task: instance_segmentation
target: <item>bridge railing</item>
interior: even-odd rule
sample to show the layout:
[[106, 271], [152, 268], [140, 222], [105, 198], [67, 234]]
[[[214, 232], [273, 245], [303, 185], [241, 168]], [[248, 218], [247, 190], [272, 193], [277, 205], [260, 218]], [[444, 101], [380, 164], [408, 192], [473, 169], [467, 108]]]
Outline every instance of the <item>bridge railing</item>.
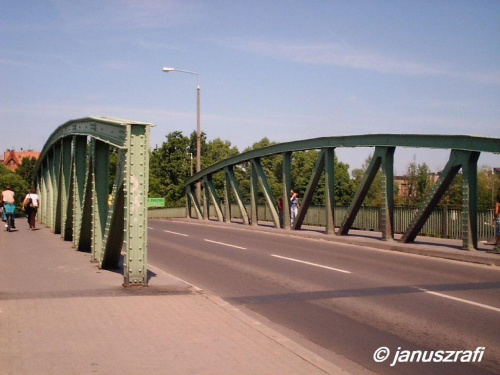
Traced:
[[[89, 117], [69, 121], [56, 129], [48, 139], [37, 162], [35, 183], [41, 200], [38, 216], [39, 221], [51, 228], [55, 234], [60, 234], [64, 240], [72, 241], [76, 249], [91, 252], [91, 260], [97, 263], [99, 268], [117, 269], [124, 249], [123, 264], [124, 286], [147, 285], [147, 195], [149, 187], [149, 137], [151, 124], [111, 118]], [[111, 194], [109, 190], [110, 148], [116, 150], [118, 160]]]
[[[291, 167], [292, 153], [298, 151], [321, 150], [308, 184], [297, 216], [292, 228], [290, 213], [290, 200], [283, 199], [283, 226], [285, 230], [301, 228], [320, 178], [324, 171], [325, 187], [325, 230], [327, 234], [335, 234], [335, 171], [334, 160], [336, 148], [374, 147], [373, 156], [362, 180], [361, 184], [344, 216], [336, 234], [347, 235], [353, 224], [371, 185], [377, 174], [381, 173], [382, 187], [382, 202], [380, 210], [380, 229], [384, 240], [394, 240], [394, 155], [396, 147], [444, 149], [450, 150], [450, 157], [438, 180], [422, 205], [412, 217], [410, 222], [403, 232], [402, 242], [412, 242], [422, 229], [457, 174], [461, 170], [463, 175], [461, 229], [463, 248], [469, 250], [477, 247], [478, 236], [477, 215], [477, 161], [481, 152], [500, 153], [500, 139], [459, 135], [420, 135], [374, 134], [365, 135], [319, 138], [283, 143], [247, 152], [224, 160], [200, 171], [185, 182], [189, 215], [201, 219], [207, 219], [212, 204], [219, 220], [230, 221], [232, 216], [231, 205], [222, 205], [222, 202], [236, 201], [244, 224], [257, 225], [258, 220], [257, 195], [259, 187], [264, 194], [265, 200], [275, 226], [279, 228], [281, 224], [276, 200], [271, 191], [260, 159], [274, 155], [283, 155], [282, 184], [282, 197], [288, 197], [291, 190]], [[250, 208], [248, 211], [234, 169], [244, 163], [250, 164]], [[213, 183], [213, 175], [222, 171], [225, 176], [224, 198], [219, 197]], [[204, 197], [200, 203], [196, 196], [195, 191], [198, 180], [204, 184]]]

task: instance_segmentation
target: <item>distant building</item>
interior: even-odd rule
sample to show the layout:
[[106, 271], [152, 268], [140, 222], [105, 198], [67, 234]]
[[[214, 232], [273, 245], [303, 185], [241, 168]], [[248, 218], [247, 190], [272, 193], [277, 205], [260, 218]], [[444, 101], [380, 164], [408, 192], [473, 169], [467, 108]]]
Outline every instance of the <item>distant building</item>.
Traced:
[[[410, 181], [408, 176], [394, 176], [394, 180], [395, 184], [397, 187], [399, 192], [399, 196], [404, 197], [409, 197], [410, 195], [411, 181]], [[440, 173], [429, 173], [428, 176], [429, 181], [433, 183], [433, 184], [436, 183], [440, 176]], [[415, 196], [415, 191], [411, 194]]]
[[4, 152], [3, 158], [0, 162], [4, 164], [7, 168], [13, 171], [17, 170], [22, 163], [23, 158], [33, 158], [38, 159], [41, 153], [30, 150], [26, 151], [20, 151], [8, 150]]

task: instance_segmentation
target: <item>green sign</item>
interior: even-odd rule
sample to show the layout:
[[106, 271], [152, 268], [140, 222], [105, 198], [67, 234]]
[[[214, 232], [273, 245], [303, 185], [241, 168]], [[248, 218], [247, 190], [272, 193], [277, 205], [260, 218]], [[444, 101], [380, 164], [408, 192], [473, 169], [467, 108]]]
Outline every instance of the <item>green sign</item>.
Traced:
[[165, 207], [165, 198], [148, 198], [148, 207]]

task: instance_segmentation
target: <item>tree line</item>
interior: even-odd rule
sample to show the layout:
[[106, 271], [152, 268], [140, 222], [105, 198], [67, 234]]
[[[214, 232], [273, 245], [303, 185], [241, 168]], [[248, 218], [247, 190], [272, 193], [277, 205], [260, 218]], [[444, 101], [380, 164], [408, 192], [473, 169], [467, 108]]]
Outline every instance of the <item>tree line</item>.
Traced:
[[[150, 185], [149, 196], [166, 198], [167, 207], [180, 207], [186, 204], [184, 181], [191, 175], [191, 160], [195, 166], [196, 144], [196, 132], [191, 133], [189, 137], [184, 135], [179, 131], [168, 133], [162, 145], [152, 148], [150, 156]], [[425, 163], [419, 164], [411, 162], [408, 166], [404, 177], [407, 193], [402, 195], [395, 183], [395, 206], [410, 207], [420, 206], [435, 184], [434, 175]], [[353, 170], [349, 174], [349, 164], [338, 160], [335, 155], [335, 205], [348, 206], [361, 183], [371, 159], [371, 155], [361, 167]], [[292, 189], [303, 196], [320, 152], [319, 150], [309, 150], [292, 153], [291, 171]], [[222, 160], [240, 154], [239, 150], [228, 141], [217, 138], [208, 142], [205, 132], [201, 133], [201, 169], [206, 168]], [[482, 208], [492, 208], [492, 192], [496, 192], [500, 182], [499, 177], [491, 175], [491, 167], [485, 166], [478, 169], [478, 206]], [[260, 159], [272, 193], [276, 199], [282, 196], [282, 171], [283, 157], [279, 154]], [[462, 175], [458, 174], [439, 204], [453, 207], [462, 206]], [[248, 163], [244, 163], [234, 169], [245, 201], [250, 202], [250, 167]], [[364, 201], [364, 205], [376, 207], [381, 206], [382, 192], [382, 182], [380, 172], [375, 179]], [[322, 176], [312, 200], [313, 205], [323, 205], [325, 190], [324, 176]], [[220, 172], [212, 177], [220, 199], [224, 198], [224, 173]], [[264, 138], [243, 150], [245, 152], [277, 144], [267, 138]], [[263, 193], [259, 192], [259, 203], [265, 203]]]
[[[148, 197], [165, 198], [167, 207], [183, 207], [186, 203], [185, 182], [196, 169], [196, 131], [185, 137], [180, 130], [166, 134], [166, 139], [161, 146], [157, 145], [150, 150], [149, 189]], [[419, 207], [430, 192], [435, 182], [433, 175], [427, 165], [410, 162], [404, 177], [407, 190], [407, 194], [401, 194], [396, 183], [394, 193], [396, 206], [411, 207]], [[335, 155], [335, 204], [341, 206], [347, 206], [352, 200], [370, 163], [371, 156], [367, 158], [363, 165], [349, 173], [349, 165], [338, 160]], [[33, 185], [34, 169], [37, 160], [33, 158], [23, 158], [21, 165], [14, 173], [0, 163], [0, 189], [10, 184], [17, 197], [23, 197]], [[292, 189], [303, 196], [320, 152], [319, 150], [306, 150], [292, 153], [291, 170]], [[218, 138], [208, 141], [206, 134], [201, 132], [201, 168], [206, 168], [222, 160], [240, 154], [239, 150], [228, 141]], [[478, 169], [478, 207], [491, 209], [500, 181], [499, 175], [492, 175], [491, 167], [485, 166]], [[282, 155], [274, 155], [260, 159], [275, 200], [282, 196], [282, 169], [283, 159]], [[452, 207], [460, 207], [462, 203], [462, 175], [458, 174], [440, 203]], [[235, 171], [245, 201], [250, 202], [250, 163], [242, 163]], [[382, 193], [382, 182], [380, 172], [375, 179], [364, 201], [365, 206], [377, 207], [381, 205]], [[312, 200], [313, 205], [323, 205], [325, 190], [324, 176], [321, 177]], [[213, 181], [220, 198], [223, 199], [225, 177], [222, 171], [213, 175]], [[109, 188], [111, 192], [117, 161], [117, 153], [112, 149], [110, 157], [110, 177]], [[277, 144], [267, 138], [264, 138], [243, 150], [245, 152]], [[259, 203], [265, 203], [263, 192], [259, 192]]]

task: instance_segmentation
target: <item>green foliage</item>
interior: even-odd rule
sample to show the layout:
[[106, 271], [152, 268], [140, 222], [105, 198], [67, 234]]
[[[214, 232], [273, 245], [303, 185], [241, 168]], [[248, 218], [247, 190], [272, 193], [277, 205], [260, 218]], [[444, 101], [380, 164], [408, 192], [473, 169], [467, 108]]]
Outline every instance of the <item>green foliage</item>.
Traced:
[[[166, 198], [167, 207], [177, 207], [185, 205], [185, 181], [191, 174], [191, 159], [196, 172], [196, 132], [192, 132], [188, 138], [179, 131], [175, 131], [168, 134], [165, 141], [160, 147], [156, 146], [150, 153], [150, 197]], [[427, 164], [417, 164], [413, 162], [408, 165], [406, 179], [410, 192], [407, 197], [400, 194], [395, 183], [395, 205], [420, 206], [435, 184]], [[349, 175], [349, 165], [338, 160], [335, 155], [335, 199], [337, 205], [346, 206], [350, 204], [364, 177], [372, 156], [367, 158], [361, 168], [352, 170], [352, 179]], [[292, 188], [303, 197], [320, 153], [318, 150], [293, 152], [291, 170]], [[201, 169], [206, 168], [227, 158], [237, 155], [240, 151], [229, 142], [218, 138], [207, 142], [206, 133], [201, 133]], [[261, 164], [274, 198], [278, 200], [282, 195], [283, 183], [282, 178], [283, 155], [272, 155], [261, 159]], [[478, 206], [490, 208], [492, 199], [492, 188], [496, 197], [496, 190], [500, 184], [500, 177], [491, 173], [491, 167], [482, 167], [478, 173]], [[440, 203], [443, 205], [462, 206], [462, 175], [458, 174]], [[248, 162], [234, 167], [234, 171], [242, 192], [244, 201], [248, 203], [250, 199], [250, 166]], [[382, 173], [377, 173], [364, 201], [365, 206], [379, 207], [382, 201]], [[312, 205], [324, 205], [325, 188], [324, 171], [312, 199]], [[225, 177], [223, 171], [212, 175], [214, 185], [220, 199], [224, 200], [224, 191]], [[245, 152], [271, 146], [277, 143], [264, 138], [245, 149]], [[265, 203], [262, 187], [258, 187], [258, 204]], [[110, 170], [115, 169], [114, 152], [111, 153]]]
[[[239, 154], [237, 147], [231, 145], [230, 141], [224, 141], [218, 138], [209, 142], [206, 146], [202, 155], [202, 163], [203, 169], [217, 163], [218, 162], [225, 159]], [[224, 199], [225, 176], [223, 172], [220, 172], [213, 175], [212, 179], [217, 192], [218, 197], [222, 200]]]
[[[281, 155], [273, 155], [261, 159], [261, 165], [274, 198], [276, 201], [282, 194], [282, 182], [281, 171], [283, 159]], [[237, 170], [235, 172], [240, 182], [240, 186], [245, 200], [250, 201], [250, 175], [251, 171], [249, 162], [247, 163]], [[266, 137], [244, 150], [246, 152], [274, 145], [277, 143], [272, 141], [271, 141]], [[261, 204], [265, 203], [264, 195], [261, 187], [259, 185], [257, 203]]]
[[16, 206], [20, 209], [25, 196], [29, 191], [30, 185], [20, 176], [14, 172], [11, 171], [6, 167], [2, 164], [0, 164], [0, 191], [5, 190], [6, 186], [10, 185], [15, 194], [16, 198]]
[[180, 207], [184, 206], [186, 202], [184, 181], [190, 176], [190, 160], [188, 153], [192, 142], [179, 131], [175, 131], [166, 135], [167, 141], [163, 143], [161, 147], [157, 147], [150, 153], [150, 176], [149, 197], [165, 198], [168, 207]]
[[34, 169], [36, 165], [37, 161], [37, 159], [32, 157], [33, 158], [24, 157], [22, 160], [21, 164], [15, 172], [18, 175], [28, 184], [29, 187], [34, 186]]
[[434, 182], [431, 177], [430, 168], [425, 164], [416, 164], [415, 162], [411, 162], [408, 166], [406, 176], [406, 181], [408, 188], [408, 194], [400, 198], [400, 204], [411, 207], [416, 207], [420, 206], [430, 192], [434, 184]]
[[[378, 172], [364, 200], [363, 205], [371, 207], [380, 207], [382, 202], [382, 176]], [[364, 176], [372, 159], [373, 155], [370, 155], [360, 169], [354, 169], [352, 173], [353, 179], [353, 186], [356, 192], [361, 185]]]
[[111, 194], [113, 189], [114, 179], [115, 181], [117, 167], [118, 163], [118, 151], [116, 148], [112, 147], [110, 148], [109, 167], [109, 171], [108, 190], [109, 194]]

